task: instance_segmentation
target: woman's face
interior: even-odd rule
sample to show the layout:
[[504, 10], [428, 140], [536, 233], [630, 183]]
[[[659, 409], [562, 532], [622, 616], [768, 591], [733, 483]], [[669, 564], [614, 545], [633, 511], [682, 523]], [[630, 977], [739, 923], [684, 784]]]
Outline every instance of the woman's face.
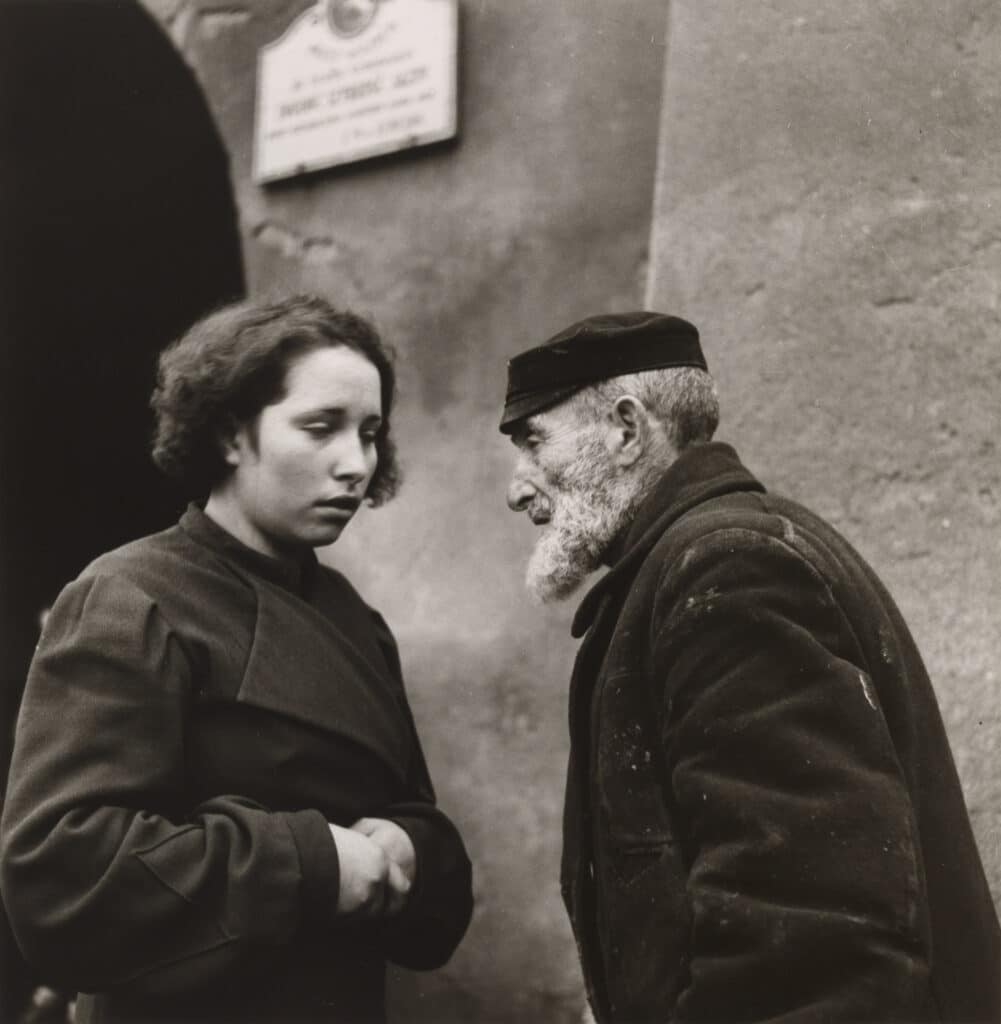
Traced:
[[380, 379], [378, 369], [356, 350], [341, 346], [314, 350], [296, 359], [287, 369], [284, 398], [264, 408], [254, 420], [240, 426], [227, 448], [226, 459], [235, 471], [225, 482], [240, 520], [238, 536], [255, 549], [278, 558], [302, 549], [330, 544], [338, 538], [365, 495], [377, 465], [376, 439], [382, 420]]

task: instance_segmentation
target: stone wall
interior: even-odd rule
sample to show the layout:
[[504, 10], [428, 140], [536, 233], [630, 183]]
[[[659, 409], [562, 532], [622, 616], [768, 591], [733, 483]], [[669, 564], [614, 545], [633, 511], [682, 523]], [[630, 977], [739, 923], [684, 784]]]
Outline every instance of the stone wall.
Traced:
[[746, 463], [770, 485], [810, 505], [837, 525], [874, 565], [899, 601], [935, 682], [995, 898], [1001, 898], [1001, 785], [996, 764], [1001, 741], [1001, 438], [1001, 153], [996, 132], [1001, 86], [1001, 8], [987, 0], [924, 5], [895, 0], [802, 3], [674, 0], [671, 7], [648, 302], [690, 316], [702, 329], [708, 357], [720, 380], [724, 410], [720, 437], [737, 441]]
[[252, 295], [313, 288], [373, 318], [401, 355], [401, 399], [396, 424], [407, 481], [398, 499], [382, 510], [364, 513], [328, 555], [387, 616], [400, 641], [408, 687], [440, 799], [467, 837], [476, 870], [477, 911], [468, 937], [448, 968], [427, 976], [399, 975], [392, 988], [399, 1020], [559, 1023], [578, 1020], [584, 1002], [575, 953], [558, 893], [559, 836], [566, 749], [566, 692], [575, 644], [569, 639], [570, 608], [539, 611], [522, 594], [523, 566], [534, 538], [529, 524], [506, 510], [504, 497], [512, 450], [497, 431], [507, 356], [594, 311], [640, 307], [646, 275], [667, 7], [665, 0], [547, 2], [462, 0], [460, 140], [262, 188], [250, 179], [256, 53], [309, 4], [268, 0], [221, 4], [200, 0], [147, 0], [202, 83], [229, 150]]

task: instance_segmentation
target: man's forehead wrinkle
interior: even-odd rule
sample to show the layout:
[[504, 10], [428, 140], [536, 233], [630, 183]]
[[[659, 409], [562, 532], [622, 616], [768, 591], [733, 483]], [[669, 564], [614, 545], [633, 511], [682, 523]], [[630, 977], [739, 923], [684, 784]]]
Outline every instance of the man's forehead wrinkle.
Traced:
[[536, 428], [539, 434], [549, 440], [558, 440], [580, 434], [584, 426], [576, 411], [565, 403], [553, 409], [547, 410], [535, 418]]
[[529, 440], [533, 439], [546, 445], [558, 442], [574, 434], [579, 426], [575, 418], [561, 407], [554, 409], [548, 409], [525, 418], [512, 429], [510, 437], [513, 444], [519, 448], [525, 448]]

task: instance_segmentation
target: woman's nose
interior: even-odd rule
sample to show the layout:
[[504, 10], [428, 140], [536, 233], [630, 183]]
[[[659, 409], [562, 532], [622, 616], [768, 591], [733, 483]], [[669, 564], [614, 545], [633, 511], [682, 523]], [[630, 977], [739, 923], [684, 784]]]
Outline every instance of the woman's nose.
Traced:
[[335, 479], [356, 483], [364, 479], [374, 467], [370, 466], [365, 446], [358, 440], [346, 442], [335, 454], [331, 467], [331, 472]]

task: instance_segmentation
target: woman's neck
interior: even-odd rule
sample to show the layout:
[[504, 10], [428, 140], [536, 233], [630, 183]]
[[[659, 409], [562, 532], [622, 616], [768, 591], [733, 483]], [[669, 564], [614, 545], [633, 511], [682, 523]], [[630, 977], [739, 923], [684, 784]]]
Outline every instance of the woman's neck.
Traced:
[[245, 515], [239, 502], [224, 489], [216, 489], [210, 495], [204, 509], [205, 514], [224, 530], [250, 549], [286, 564], [295, 565], [301, 561], [303, 553], [298, 547], [286, 547], [277, 544], [262, 531]]

